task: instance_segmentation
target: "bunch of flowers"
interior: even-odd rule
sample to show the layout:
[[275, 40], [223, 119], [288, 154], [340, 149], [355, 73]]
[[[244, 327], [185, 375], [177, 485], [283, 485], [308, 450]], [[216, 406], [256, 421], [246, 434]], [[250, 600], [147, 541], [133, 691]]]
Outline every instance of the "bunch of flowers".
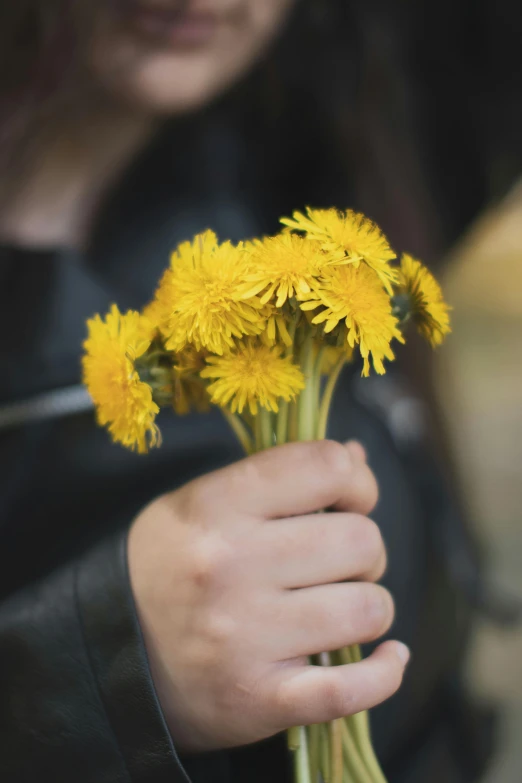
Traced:
[[[95, 403], [99, 424], [107, 426], [114, 441], [142, 453], [162, 442], [155, 420], [161, 406], [171, 407], [179, 416], [193, 409], [204, 411], [212, 404], [220, 407], [247, 453], [290, 441], [324, 439], [334, 388], [345, 363], [361, 360], [363, 376], [385, 372], [385, 361], [394, 360], [394, 343], [403, 343], [405, 327], [410, 320], [433, 347], [439, 345], [450, 330], [448, 309], [437, 281], [420, 262], [405, 254], [399, 262], [381, 230], [364, 215], [350, 211], [308, 208], [280, 221], [285, 226], [278, 235], [238, 244], [220, 242], [210, 229], [177, 247], [152, 301], [142, 312], [121, 313], [115, 304], [103, 320], [98, 315], [89, 321], [83, 361], [84, 380]], [[363, 713], [325, 726], [302, 727], [289, 731], [289, 744], [295, 754], [297, 783], [317, 783], [320, 774], [325, 783], [375, 783], [385, 781], [370, 742], [367, 716]], [[361, 659], [358, 646], [312, 660], [319, 665], [345, 664]]]

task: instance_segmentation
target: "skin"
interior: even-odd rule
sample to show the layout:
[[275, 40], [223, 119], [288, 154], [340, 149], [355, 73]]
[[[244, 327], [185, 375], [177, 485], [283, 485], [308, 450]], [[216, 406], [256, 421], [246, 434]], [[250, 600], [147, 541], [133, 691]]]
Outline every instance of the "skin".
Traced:
[[[390, 628], [394, 615], [392, 596], [376, 583], [385, 569], [386, 553], [378, 527], [367, 517], [377, 501], [377, 485], [360, 445], [324, 442], [288, 444], [253, 456], [234, 465], [201, 478], [155, 501], [136, 519], [129, 536], [129, 559], [131, 579], [156, 687], [172, 735], [181, 751], [201, 751], [251, 743], [293, 726], [327, 721], [372, 707], [392, 695], [400, 685], [409, 654], [406, 646], [394, 641], [382, 643], [370, 657], [359, 663], [327, 669], [308, 665], [306, 656], [346, 645], [376, 640]], [[312, 514], [322, 508], [333, 508], [331, 513]]]
[[[393, 620], [393, 600], [387, 591], [374, 583], [382, 576], [387, 556], [377, 526], [367, 517], [377, 501], [377, 487], [361, 446], [324, 442], [285, 445], [204, 477], [152, 502], [132, 524], [128, 544], [130, 577], [156, 688], [171, 731], [179, 750], [200, 751], [254, 742], [293, 725], [325, 721], [371, 707], [387, 698], [399, 687], [409, 653], [399, 642], [384, 642], [367, 660], [351, 666], [328, 669], [307, 666], [306, 656], [352, 643], [375, 640], [388, 630]], [[264, 51], [281, 26], [294, 0], [198, 0], [184, 4], [190, 15], [209, 8], [221, 20], [211, 36], [196, 46], [169, 43], [149, 30], [136, 32], [125, 18], [111, 11], [108, 3], [102, 2], [82, 46], [83, 77], [71, 105], [52, 118], [26, 163], [23, 178], [0, 184], [0, 240], [28, 246], [84, 246], [103, 196], [153, 134], [162, 117], [199, 109], [244, 75]], [[166, 9], [179, 7], [177, 0], [143, 0], [143, 5]], [[311, 515], [331, 506], [333, 513]]]
[[[281, 28], [295, 0], [85, 0], [75, 6], [78, 14], [77, 26], [80, 43], [76, 50], [79, 61], [77, 89], [69, 90], [54, 115], [36, 126], [33, 135], [37, 143], [24, 153], [24, 173], [7, 182], [0, 178], [0, 238], [7, 242], [36, 247], [66, 246], [81, 249], [86, 245], [100, 204], [108, 191], [155, 132], [163, 119], [199, 109], [217, 97], [246, 74], [263, 54]], [[164, 32], [176, 27], [176, 10], [179, 28], [209, 14], [214, 22], [209, 36], [198, 41], [174, 40]], [[128, 12], [133, 2], [144, 11], [143, 19]], [[146, 11], [155, 9], [166, 17], [148, 18]]]
[[[244, 75], [265, 51], [282, 26], [295, 0], [196, 0], [184, 3], [180, 0], [142, 0], [141, 7], [168, 11], [185, 6], [188, 17], [211, 11], [216, 29], [205, 42], [172, 42], [167, 36], [163, 39], [157, 35], [153, 19], [142, 19], [134, 33], [127, 28], [121, 14], [111, 12], [110, 4], [105, 3], [97, 19], [88, 51], [87, 67], [97, 83], [112, 94], [114, 100], [126, 103], [153, 113], [179, 114], [199, 108], [220, 94]], [[166, 16], [164, 26], [168, 26], [170, 16]]]

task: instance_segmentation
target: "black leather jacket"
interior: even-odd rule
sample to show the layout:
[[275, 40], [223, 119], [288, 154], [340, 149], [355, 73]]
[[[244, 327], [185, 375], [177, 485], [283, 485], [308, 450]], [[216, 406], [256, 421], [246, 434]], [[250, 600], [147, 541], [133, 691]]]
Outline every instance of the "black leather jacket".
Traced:
[[[242, 455], [219, 412], [176, 419], [171, 413], [161, 414], [162, 448], [143, 458], [110, 443], [107, 433], [94, 425], [93, 413], [79, 385], [79, 356], [86, 318], [116, 300], [122, 308], [141, 305], [148, 299], [175, 243], [208, 226], [233, 239], [275, 229], [275, 215], [241, 185], [243, 173], [237, 154], [229, 155], [225, 174], [216, 171], [215, 139], [205, 132], [191, 140], [174, 164], [165, 154], [147, 157], [106, 210], [95, 245], [83, 258], [72, 252], [0, 250], [0, 461], [0, 779], [6, 783], [171, 783], [191, 780], [195, 783], [290, 780], [284, 743], [280, 737], [252, 748], [178, 760], [156, 697], [133, 604], [126, 566], [126, 532], [134, 516], [148, 500]], [[381, 485], [381, 499], [375, 515], [388, 546], [390, 565], [385, 581], [397, 601], [397, 619], [393, 634], [413, 647], [412, 663], [400, 694], [375, 711], [373, 719], [375, 742], [392, 781], [474, 781], [469, 758], [453, 747], [458, 718], [465, 704], [458, 685], [458, 669], [468, 628], [468, 614], [441, 564], [434, 532], [453, 511], [448, 496], [423, 450], [420, 426], [411, 426], [420, 409], [403, 392], [400, 374], [361, 383], [357, 372], [346, 372], [333, 411], [331, 435], [339, 439], [358, 437], [364, 442]], [[406, 427], [397, 424], [399, 409], [409, 411]], [[190, 177], [197, 158], [199, 178]]]

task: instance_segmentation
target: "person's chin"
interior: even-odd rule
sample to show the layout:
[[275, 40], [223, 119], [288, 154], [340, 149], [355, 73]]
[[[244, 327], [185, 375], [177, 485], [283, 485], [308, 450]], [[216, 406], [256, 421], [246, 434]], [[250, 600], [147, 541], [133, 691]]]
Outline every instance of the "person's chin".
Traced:
[[162, 116], [186, 114], [197, 111], [210, 102], [226, 89], [227, 84], [218, 84], [215, 79], [209, 78], [202, 74], [189, 73], [180, 66], [176, 71], [159, 75], [146, 72], [129, 81], [125, 84], [112, 85], [111, 91], [116, 98], [132, 106], [145, 112]]

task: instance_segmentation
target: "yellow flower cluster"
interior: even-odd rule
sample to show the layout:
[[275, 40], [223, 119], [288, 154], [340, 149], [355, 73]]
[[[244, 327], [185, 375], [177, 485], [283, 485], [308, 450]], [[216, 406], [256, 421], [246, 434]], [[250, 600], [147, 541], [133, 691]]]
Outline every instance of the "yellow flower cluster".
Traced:
[[120, 314], [115, 306], [104, 320], [97, 316], [89, 322], [89, 336], [85, 344], [84, 377], [95, 403], [99, 422], [108, 426], [114, 439], [141, 452], [159, 441], [154, 421], [159, 405], [171, 404], [179, 415], [193, 408], [202, 410], [211, 402], [237, 415], [256, 416], [261, 410], [276, 415], [282, 403], [289, 405], [313, 382], [315, 391], [308, 399], [319, 399], [322, 375], [337, 374], [337, 368], [360, 353], [363, 375], [385, 372], [385, 361], [394, 359], [393, 342], [404, 342], [403, 323], [410, 318], [431, 345], [438, 345], [449, 331], [449, 315], [440, 288], [430, 273], [417, 261], [405, 255], [400, 266], [393, 262], [396, 257], [382, 231], [364, 215], [350, 211], [306, 208], [306, 213], [295, 212], [292, 218], [281, 218], [285, 228], [277, 235], [234, 245], [228, 241], [221, 243], [210, 229], [181, 244], [174, 252], [153, 299], [141, 316], [137, 313]]

